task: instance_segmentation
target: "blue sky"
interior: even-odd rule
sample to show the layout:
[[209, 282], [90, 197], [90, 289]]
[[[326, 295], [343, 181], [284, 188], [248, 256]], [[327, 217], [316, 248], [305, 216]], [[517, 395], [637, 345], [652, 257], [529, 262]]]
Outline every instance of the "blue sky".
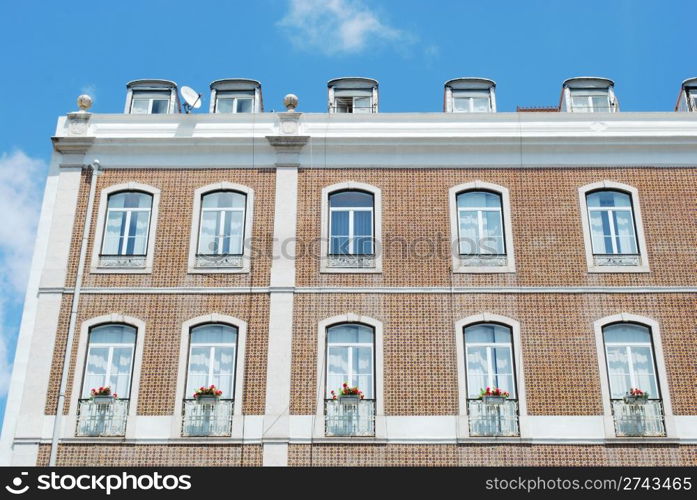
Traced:
[[299, 111], [325, 112], [327, 80], [340, 76], [366, 76], [379, 79], [381, 112], [442, 110], [443, 81], [459, 76], [482, 76], [496, 80], [498, 111], [514, 111], [517, 106], [557, 105], [563, 79], [581, 75], [605, 76], [616, 80], [616, 93], [623, 111], [670, 111], [674, 107], [681, 80], [697, 75], [696, 1], [589, 0], [570, 2], [531, 0], [474, 1], [360, 0], [269, 0], [219, 2], [199, 7], [195, 2], [151, 1], [116, 6], [111, 2], [40, 2], [27, 0], [3, 3], [0, 48], [4, 70], [0, 85], [0, 212], [13, 215], [0, 224], [0, 411], [2, 415], [19, 323], [34, 231], [57, 116], [76, 109], [75, 98], [85, 91], [94, 97], [93, 113], [122, 112], [126, 82], [139, 78], [167, 78], [202, 92], [206, 109], [209, 82], [231, 76], [261, 80], [266, 111], [282, 109], [282, 97], [291, 91], [300, 97]]

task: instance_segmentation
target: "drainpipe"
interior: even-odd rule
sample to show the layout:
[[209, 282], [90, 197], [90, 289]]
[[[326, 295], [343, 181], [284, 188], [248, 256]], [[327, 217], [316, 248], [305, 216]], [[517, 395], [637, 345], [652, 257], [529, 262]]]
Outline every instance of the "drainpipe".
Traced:
[[100, 163], [97, 159], [83, 168], [90, 173], [90, 188], [82, 237], [76, 279], [74, 289], [71, 311], [69, 319], [68, 332], [65, 348], [61, 380], [58, 398], [56, 415], [54, 422], [49, 463], [51, 467], [56, 466], [58, 446], [61, 430], [61, 423], [65, 402], [65, 395], [68, 383], [69, 367], [75, 331], [81, 289], [83, 278], [88, 242], [92, 219], [93, 208], [96, 190], [96, 178], [100, 173]]

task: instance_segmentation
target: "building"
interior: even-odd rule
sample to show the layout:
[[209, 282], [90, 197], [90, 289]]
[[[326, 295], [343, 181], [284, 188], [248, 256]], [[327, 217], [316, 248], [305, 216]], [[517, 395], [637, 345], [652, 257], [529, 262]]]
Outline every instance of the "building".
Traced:
[[[378, 81], [365, 78], [341, 78], [328, 82], [328, 113], [300, 113], [295, 95], [286, 96], [287, 112], [263, 113], [260, 82], [232, 78], [211, 83], [210, 112], [182, 113], [176, 83], [159, 79], [129, 82], [124, 114], [92, 114], [88, 96], [79, 98], [81, 110], [59, 118], [2, 437], [4, 463], [34, 465], [697, 465], [697, 224], [697, 127], [694, 78], [683, 83], [675, 112], [622, 112], [610, 79], [582, 77], [564, 81], [559, 107], [496, 112], [496, 83], [482, 78], [457, 78], [444, 84], [444, 113], [378, 113]], [[358, 387], [363, 397], [334, 397], [344, 383]], [[222, 393], [212, 398], [194, 397], [194, 390], [213, 385]], [[107, 385], [114, 394], [90, 394]]]

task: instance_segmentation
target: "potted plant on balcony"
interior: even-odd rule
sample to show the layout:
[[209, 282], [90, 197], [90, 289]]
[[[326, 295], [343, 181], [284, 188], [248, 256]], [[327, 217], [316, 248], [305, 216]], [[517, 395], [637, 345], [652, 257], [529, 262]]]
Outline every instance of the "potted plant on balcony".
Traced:
[[501, 405], [509, 397], [509, 393], [499, 388], [492, 388], [488, 387], [485, 389], [481, 389], [480, 394], [480, 398], [483, 402], [485, 404]]
[[645, 404], [648, 399], [649, 393], [638, 388], [631, 388], [625, 395], [623, 398], [624, 402], [628, 404]]
[[200, 404], [215, 405], [218, 401], [223, 392], [215, 387], [215, 385], [211, 385], [208, 387], [201, 386], [193, 395], [193, 398]]
[[338, 396], [332, 389], [331, 393], [333, 401], [338, 399], [340, 404], [345, 405], [351, 405], [353, 406], [358, 405], [359, 401], [364, 398], [364, 393], [357, 388], [359, 387], [349, 387], [347, 383], [344, 383], [339, 391]]
[[119, 399], [116, 393], [112, 393], [110, 386], [103, 386], [105, 387], [92, 388], [90, 392], [93, 403], [99, 405], [107, 405], [112, 404], [115, 399]]

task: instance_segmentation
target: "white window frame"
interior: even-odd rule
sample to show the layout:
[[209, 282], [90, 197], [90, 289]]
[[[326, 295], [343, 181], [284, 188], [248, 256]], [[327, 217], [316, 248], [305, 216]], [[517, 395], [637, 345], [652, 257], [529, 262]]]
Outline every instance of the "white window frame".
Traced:
[[[506, 325], [487, 322], [489, 323], [481, 323], [466, 325], [463, 329], [463, 335], [465, 335], [465, 328], [481, 325], [489, 325], [502, 326], [508, 328], [511, 335], [511, 343], [493, 342], [478, 342], [464, 343], [465, 355], [465, 366], [467, 370], [467, 363], [468, 351], [470, 347], [485, 347], [487, 353], [488, 375], [487, 387], [495, 388], [499, 386], [494, 382], [494, 375], [495, 369], [492, 357], [492, 349], [497, 348], [509, 348], [509, 361], [512, 368], [512, 373], [515, 390], [515, 397], [510, 399], [517, 399], [518, 394], [517, 387], [517, 380], [515, 372], [515, 352], [513, 342], [512, 329]], [[468, 399], [471, 399], [468, 389]]]
[[[331, 207], [331, 197], [336, 194], [340, 194], [342, 192], [334, 192], [329, 194], [329, 208], [330, 214], [333, 212], [348, 212], [348, 232], [347, 236], [348, 240], [348, 255], [374, 255], [374, 241], [371, 241], [371, 246], [373, 250], [373, 254], [358, 254], [354, 253], [355, 249], [355, 239], [356, 237], [354, 233], [355, 219], [355, 212], [370, 212], [371, 216], [371, 240], [374, 240], [374, 211], [374, 207]], [[332, 217], [329, 217], [329, 248], [331, 251], [331, 240], [333, 236], [332, 227]]]
[[70, 403], [66, 425], [62, 431], [63, 438], [74, 438], [77, 425], [79, 402], [82, 396], [81, 391], [86, 369], [86, 364], [89, 341], [89, 335], [92, 328], [106, 324], [124, 324], [136, 329], [136, 339], [132, 364], [131, 384], [129, 397], [128, 418], [126, 429], [126, 438], [132, 438], [136, 436], [137, 412], [146, 328], [146, 323], [138, 318], [115, 313], [88, 319], [81, 324], [79, 337], [77, 341], [77, 356], [75, 361]]
[[457, 363], [458, 397], [459, 407], [457, 425], [458, 436], [469, 439], [468, 402], [468, 395], [465, 350], [464, 331], [465, 327], [483, 323], [497, 323], [507, 327], [511, 330], [514, 367], [514, 374], [516, 386], [518, 406], [520, 438], [529, 437], [528, 414], [521, 340], [520, 323], [513, 319], [501, 315], [489, 313], [480, 313], [457, 320], [454, 324]]
[[[201, 187], [195, 190], [194, 194], [188, 261], [188, 274], [249, 273], [252, 246], [254, 197], [254, 190], [247, 186], [229, 182], [219, 182]], [[217, 191], [235, 191], [246, 195], [245, 217], [243, 241], [242, 267], [200, 267], [196, 265], [201, 217], [202, 197], [206, 194]]]
[[603, 420], [606, 439], [627, 439], [616, 437], [611, 402], [611, 396], [603, 330], [605, 326], [617, 323], [635, 323], [649, 328], [652, 338], [657, 384], [660, 389], [663, 406], [666, 437], [671, 438], [676, 437], [677, 433], [670, 392], [659, 323], [651, 318], [623, 312], [623, 313], [607, 316], [597, 320], [593, 323], [594, 328], [603, 411]]
[[[164, 89], [160, 91], [154, 90], [155, 91], [141, 90], [133, 90], [129, 104], [128, 110], [128, 114], [151, 115], [154, 101], [157, 100], [167, 100], [167, 113], [157, 113], [160, 114], [172, 114], [172, 92], [168, 89]], [[133, 113], [133, 107], [136, 100], [144, 100], [148, 100], [148, 113]]]
[[[150, 196], [151, 203], [151, 207], [147, 208], [109, 208], [107, 199], [106, 220], [108, 222], [110, 213], [117, 212], [126, 213], [125, 227], [129, 229], [133, 212], [148, 212], [148, 225], [146, 233], [146, 252], [147, 250], [147, 242], [149, 237], [152, 214], [152, 206], [153, 196], [148, 193], [144, 193], [136, 191], [126, 191], [132, 193], [146, 194]], [[118, 253], [112, 255], [119, 256], [135, 255], [138, 256], [142, 254], [126, 254], [125, 251], [128, 244], [129, 235], [126, 235], [123, 240], [121, 246], [118, 250]], [[104, 256], [104, 238], [102, 238], [101, 245], [100, 254]], [[113, 193], [108, 197], [116, 196], [121, 193]]]
[[[604, 89], [584, 89], [580, 88], [578, 89], [571, 89], [570, 94], [570, 107], [572, 112], [583, 113], [606, 112], [613, 112], [612, 96], [611, 96], [609, 91]], [[608, 106], [608, 111], [597, 111], [594, 106], [593, 101], [593, 97], [597, 97], [600, 96], [605, 96]], [[586, 97], [588, 105], [584, 110], [575, 109], [574, 100], [576, 98], [581, 98]]]
[[180, 342], [178, 370], [175, 398], [174, 418], [171, 418], [170, 439], [180, 439], [183, 420], [183, 401], [187, 395], [185, 394], [188, 374], [188, 364], [190, 348], [190, 335], [193, 328], [213, 323], [224, 324], [237, 328], [237, 347], [234, 380], [234, 403], [231, 436], [232, 439], [242, 439], [244, 428], [243, 420], [244, 392], [245, 382], [246, 340], [248, 329], [247, 322], [232, 316], [216, 313], [191, 318], [182, 323]]
[[[656, 373], [656, 359], [652, 341], [644, 342], [608, 342], [604, 340], [604, 345], [606, 358], [607, 360], [607, 348], [620, 346], [625, 348], [626, 353], [630, 379], [630, 386], [633, 388], [648, 389], [644, 387], [640, 387], [636, 380], [636, 373], [634, 367], [634, 362], [632, 354], [632, 347], [648, 347], [652, 359], [654, 371], [654, 376], [656, 377], [657, 387], [660, 396], [661, 388]], [[657, 398], [655, 394], [649, 394], [649, 399], [662, 399], [659, 397]], [[609, 373], [609, 367], [606, 366], [606, 372]], [[608, 385], [611, 394], [612, 385]], [[648, 327], [642, 324], [637, 326]], [[611, 325], [605, 325], [604, 328], [608, 326], [613, 326]]]
[[[109, 323], [108, 324], [96, 325], [91, 328], [88, 336], [86, 360], [89, 360], [90, 354], [93, 347], [100, 348], [108, 348], [108, 355], [106, 367], [106, 372], [104, 375], [105, 382], [99, 386], [108, 386], [108, 381], [110, 378], [111, 373], [114, 349], [127, 347], [131, 349], [130, 364], [131, 372], [129, 376], [129, 386], [128, 391], [129, 397], [125, 399], [130, 399], [131, 385], [133, 377], [133, 366], [135, 354], [135, 341], [132, 343], [110, 343], [94, 344], [88, 339], [92, 336], [92, 331], [102, 326], [125, 326], [133, 328], [129, 325]], [[84, 377], [87, 376], [87, 363], [83, 374], [82, 389], [80, 395], [81, 399], [85, 399], [85, 390], [86, 390]], [[123, 391], [116, 391], [122, 393], [121, 397], [123, 397]], [[136, 332], [136, 340], [137, 338], [137, 330]]]
[[[160, 190], [155, 187], [135, 182], [110, 185], [100, 191], [97, 220], [94, 237], [90, 272], [97, 274], [147, 274], [152, 273], [157, 226], [159, 210]], [[108, 199], [111, 194], [129, 191], [142, 191], [152, 196], [152, 203], [144, 267], [108, 267], [100, 265], [100, 255], [103, 244], [105, 225], [107, 215]]]
[[316, 399], [316, 406], [313, 427], [313, 439], [334, 439], [325, 437], [325, 417], [324, 413], [326, 393], [326, 374], [327, 330], [334, 325], [346, 323], [359, 323], [373, 328], [374, 338], [374, 362], [373, 373], [374, 379], [375, 421], [375, 439], [386, 439], [386, 426], [384, 408], [384, 384], [383, 380], [384, 370], [383, 323], [376, 319], [351, 313], [347, 313], [324, 319], [318, 323], [317, 338], [317, 356], [316, 379], [317, 388]]
[[[371, 376], [373, 383], [371, 389], [371, 393], [373, 393], [373, 399], [375, 395], [375, 334], [373, 329], [369, 325], [361, 324], [359, 325], [370, 328], [373, 334], [373, 342], [369, 343], [352, 342], [334, 343], [331, 344], [332, 347], [370, 347], [372, 362], [372, 372]], [[349, 380], [353, 374], [353, 349], [349, 349], [348, 364]], [[324, 373], [325, 379], [325, 399], [330, 399], [326, 392], [329, 390], [338, 390], [338, 387], [333, 389], [326, 386], [326, 381], [329, 376], [329, 366], [327, 362]], [[335, 326], [350, 325], [355, 325], [355, 322], [351, 323], [342, 322], [340, 323], [328, 326], [327, 330]], [[328, 339], [325, 348], [327, 354], [328, 354], [329, 346]], [[362, 392], [366, 392], [364, 388]]]
[[[650, 273], [648, 254], [643, 227], [643, 222], [638, 190], [632, 186], [607, 180], [582, 186], [578, 189], [581, 218], [588, 273]], [[600, 266], [595, 264], [592, 241], [592, 237], [586, 196], [592, 192], [600, 190], [611, 190], [624, 192], [630, 196], [635, 228], [636, 243], [639, 255], [639, 265]]]
[[[225, 400], [227, 399], [234, 400], [235, 380], [237, 360], [237, 340], [234, 342], [213, 342], [193, 344], [191, 341], [191, 337], [193, 330], [200, 327], [221, 325], [233, 328], [237, 330], [236, 326], [226, 323], [214, 323], [210, 322], [193, 326], [190, 330], [189, 341], [189, 349], [187, 359], [187, 366], [185, 387], [189, 385], [190, 369], [190, 365], [192, 353], [194, 346], [198, 348], [204, 347], [209, 348], [208, 360], [209, 366], [206, 384], [203, 384], [207, 387], [213, 384], [215, 352], [217, 348], [234, 347], [234, 352], [232, 369], [233, 385], [233, 397], [230, 395], [222, 394], [221, 399]], [[185, 399], [191, 399], [193, 395], [189, 392], [184, 393]], [[240, 335], [236, 333], [236, 338]]]
[[[513, 239], [510, 199], [509, 191], [506, 187], [482, 181], [475, 181], [461, 184], [451, 187], [449, 191], [450, 224], [451, 234], [452, 270], [455, 273], [516, 273]], [[466, 265], [468, 256], [460, 255], [459, 232], [460, 234], [459, 213], [457, 202], [457, 195], [466, 191], [489, 191], [500, 195], [502, 207], [501, 215], [503, 228], [504, 246], [506, 253], [506, 265]]]
[[[587, 209], [589, 213], [596, 212], [606, 212], [610, 215], [614, 215], [614, 212], [629, 212], [632, 223], [635, 242], [638, 254], [638, 242], [636, 238], [636, 229], [634, 219], [633, 209], [631, 201], [631, 195], [623, 192], [619, 192], [620, 194], [624, 194], [630, 198], [630, 203], [629, 207], [591, 207], [587, 205]], [[613, 250], [611, 254], [596, 254], [593, 247], [594, 255], [635, 255], [633, 254], [625, 254], [617, 251], [617, 238], [621, 237], [617, 232], [617, 230], [614, 217], [608, 217], [608, 221], [611, 239], [612, 249]], [[618, 191], [612, 190], [606, 190], [602, 191], [590, 192], [586, 193], [586, 204], [587, 202], [587, 197], [591, 196], [597, 192], [613, 192], [618, 193]], [[593, 244], [592, 235], [592, 229], [591, 232], [591, 244]]]
[[[489, 89], [464, 89], [460, 90], [452, 90], [452, 113], [477, 113], [492, 112], [492, 106], [491, 93]], [[474, 111], [474, 99], [487, 99], [488, 105], [488, 109], [485, 111]], [[455, 102], [459, 99], [466, 99], [468, 103], [468, 111], [462, 111], [456, 110]]]
[[[238, 102], [243, 99], [251, 101], [251, 109], [248, 113], [254, 113], [256, 108], [255, 107], [255, 97], [252, 93], [248, 94], [228, 93], [224, 91], [220, 91], [216, 93], [215, 104], [215, 108], [214, 113], [219, 114], [232, 114], [243, 113], [238, 110]], [[218, 110], [218, 101], [221, 99], [233, 99], [233, 111], [229, 113], [227, 112], [222, 112]]]
[[[348, 181], [327, 186], [322, 189], [321, 214], [320, 273], [382, 273], [382, 204], [381, 189], [368, 184], [352, 181]], [[373, 239], [374, 267], [331, 267], [329, 260], [330, 237], [329, 196], [336, 191], [357, 190], [368, 192], [373, 195]]]

